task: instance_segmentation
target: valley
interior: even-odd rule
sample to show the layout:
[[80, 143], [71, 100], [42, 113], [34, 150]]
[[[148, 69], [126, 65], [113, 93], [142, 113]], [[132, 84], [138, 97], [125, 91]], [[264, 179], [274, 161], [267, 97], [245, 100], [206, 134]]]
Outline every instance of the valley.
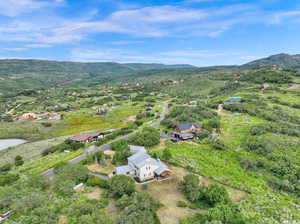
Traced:
[[[0, 150], [0, 215], [8, 211], [14, 211], [4, 223], [20, 223], [24, 224], [47, 223], [71, 224], [84, 222], [107, 224], [120, 223], [129, 224], [134, 223], [165, 224], [197, 224], [208, 223], [241, 224], [267, 224], [298, 223], [300, 219], [299, 185], [300, 177], [300, 107], [299, 70], [296, 57], [281, 54], [240, 66], [227, 66], [200, 68], [184, 65], [167, 66], [152, 64], [64, 64], [64, 71], [59, 62], [17, 61], [1, 62], [0, 67], [6, 66], [0, 76], [11, 79], [10, 71], [15, 74], [17, 67], [22, 79], [29, 74], [37, 73], [40, 77], [34, 80], [44, 79], [48, 83], [49, 74], [54, 75], [58, 71], [68, 72], [73, 84], [59, 79], [60, 84], [35, 86], [34, 82], [11, 91], [4, 90], [9, 82], [0, 84], [0, 139], [24, 139], [28, 142]], [[131, 146], [144, 147], [148, 156], [162, 163], [166, 173], [159, 173], [144, 183], [134, 174], [116, 175], [116, 168], [128, 165], [130, 159], [136, 152], [129, 151]], [[119, 75], [109, 74], [110, 80], [101, 79], [114, 69]], [[91, 78], [85, 83], [86, 71]], [[80, 85], [73, 85], [80, 76]]]

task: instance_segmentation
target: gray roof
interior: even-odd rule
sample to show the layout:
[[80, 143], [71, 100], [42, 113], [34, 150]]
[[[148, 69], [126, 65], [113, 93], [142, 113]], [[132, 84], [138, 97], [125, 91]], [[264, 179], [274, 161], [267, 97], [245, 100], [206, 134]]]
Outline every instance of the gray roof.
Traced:
[[116, 167], [116, 174], [119, 174], [117, 175], [121, 174], [125, 174], [125, 175], [129, 172], [133, 171], [134, 170], [131, 166], [127, 165], [122, 166]]
[[179, 137], [183, 139], [187, 139], [194, 138], [194, 134], [192, 133], [185, 133], [173, 132], [174, 135], [178, 135]]
[[146, 151], [145, 147], [141, 146], [137, 146], [131, 145], [128, 147], [130, 147], [130, 151], [133, 153], [142, 152], [147, 153], [147, 149]]
[[201, 128], [201, 124], [197, 122], [192, 122], [194, 123], [188, 123], [178, 124], [177, 127], [178, 129], [183, 130], [187, 130], [191, 128], [193, 126], [195, 126], [197, 128]]
[[128, 162], [130, 162], [134, 164], [135, 165], [139, 164], [139, 163], [143, 162], [148, 159], [151, 158], [149, 155], [143, 152], [140, 152], [136, 153], [133, 155], [129, 157], [128, 158]]

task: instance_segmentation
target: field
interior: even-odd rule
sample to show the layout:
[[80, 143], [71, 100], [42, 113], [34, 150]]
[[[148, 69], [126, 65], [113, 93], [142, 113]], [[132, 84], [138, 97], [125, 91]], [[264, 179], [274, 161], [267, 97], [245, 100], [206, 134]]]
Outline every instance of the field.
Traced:
[[61, 136], [63, 137], [58, 137], [56, 138], [26, 143], [18, 146], [12, 147], [8, 149], [1, 151], [0, 152], [0, 164], [6, 164], [4, 163], [12, 162], [14, 158], [18, 155], [20, 155], [26, 160], [38, 157], [40, 157], [43, 150], [59, 144], [69, 137], [70, 136]]

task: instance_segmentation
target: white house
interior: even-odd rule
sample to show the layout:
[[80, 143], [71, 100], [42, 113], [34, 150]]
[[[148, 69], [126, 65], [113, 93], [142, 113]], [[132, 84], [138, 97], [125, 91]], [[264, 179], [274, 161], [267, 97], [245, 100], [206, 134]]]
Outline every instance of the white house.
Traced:
[[162, 162], [158, 159], [153, 158], [148, 155], [146, 150], [144, 147], [136, 146], [130, 146], [130, 150], [134, 153], [132, 156], [128, 157], [128, 165], [127, 165], [116, 167], [116, 172], [115, 170], [114, 174], [122, 174], [126, 175], [131, 176], [138, 179], [140, 181], [144, 181], [156, 178], [163, 178], [169, 175], [172, 171]]

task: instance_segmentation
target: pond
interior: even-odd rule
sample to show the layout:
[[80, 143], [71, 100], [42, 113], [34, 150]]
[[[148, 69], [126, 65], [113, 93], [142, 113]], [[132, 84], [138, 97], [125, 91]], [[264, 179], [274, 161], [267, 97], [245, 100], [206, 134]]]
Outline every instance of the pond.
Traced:
[[26, 140], [20, 139], [0, 139], [0, 151], [8, 148], [11, 147], [22, 144], [27, 142]]

